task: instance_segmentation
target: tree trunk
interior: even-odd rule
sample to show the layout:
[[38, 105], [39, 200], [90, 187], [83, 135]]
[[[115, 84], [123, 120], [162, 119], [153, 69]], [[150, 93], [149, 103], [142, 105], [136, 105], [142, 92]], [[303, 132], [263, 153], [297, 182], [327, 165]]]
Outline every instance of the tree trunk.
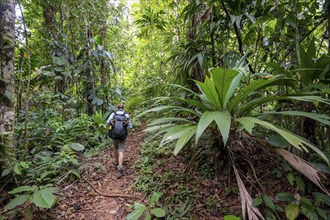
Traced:
[[[50, 2], [43, 0], [43, 16], [45, 21], [45, 25], [47, 30], [50, 35], [51, 39], [57, 46], [53, 46], [52, 50], [50, 51], [52, 59], [54, 57], [63, 58], [65, 55], [61, 50], [60, 46], [56, 44], [60, 41], [59, 40], [58, 35], [56, 31], [56, 7], [52, 4], [51, 0]], [[55, 70], [55, 93], [59, 92], [60, 93], [64, 94], [65, 92], [65, 83], [64, 78], [61, 72]], [[53, 63], [55, 67], [58, 64], [54, 63]], [[63, 24], [63, 21], [58, 22]], [[60, 16], [60, 19], [62, 19], [62, 16]]]
[[0, 143], [4, 144], [10, 147], [14, 147], [13, 129], [14, 131], [14, 108], [16, 97], [15, 93], [14, 72], [14, 59], [15, 51], [14, 53], [15, 43], [15, 0], [5, 0], [0, 2], [0, 77], [0, 137], [6, 136], [6, 138], [0, 138]]
[[[187, 38], [187, 42], [191, 41], [195, 41], [196, 37], [198, 19], [198, 15], [195, 11], [194, 14], [191, 20], [191, 24], [190, 28], [188, 28]], [[201, 67], [200, 68], [196, 66], [192, 69], [191, 77], [192, 79], [200, 81], [204, 81], [205, 77], [205, 75]], [[192, 90], [197, 92], [199, 90], [195, 83], [192, 81], [190, 81], [190, 85]], [[192, 0], [188, 0], [188, 3], [191, 4], [197, 4]]]

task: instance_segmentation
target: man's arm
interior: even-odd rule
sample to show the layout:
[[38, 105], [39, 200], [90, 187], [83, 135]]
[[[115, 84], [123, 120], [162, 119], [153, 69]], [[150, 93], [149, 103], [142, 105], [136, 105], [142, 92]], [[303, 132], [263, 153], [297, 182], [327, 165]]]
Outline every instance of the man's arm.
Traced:
[[106, 123], [107, 128], [110, 124], [112, 119], [113, 119], [114, 115], [114, 113], [111, 113]]
[[130, 128], [132, 128], [132, 124], [131, 124], [129, 115], [126, 113], [125, 112], [125, 117], [126, 117], [128, 121], [127, 124], [128, 128], [132, 129]]

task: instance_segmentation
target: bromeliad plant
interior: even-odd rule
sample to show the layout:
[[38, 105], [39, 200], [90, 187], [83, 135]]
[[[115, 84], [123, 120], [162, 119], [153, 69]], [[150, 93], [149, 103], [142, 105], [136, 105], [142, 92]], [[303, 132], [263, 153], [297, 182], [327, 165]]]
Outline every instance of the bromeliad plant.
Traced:
[[[295, 83], [295, 79], [286, 77], [279, 75], [274, 76], [270, 75], [264, 78], [254, 80], [249, 84], [245, 86], [240, 84], [242, 77], [245, 77], [245, 73], [240, 69], [229, 69], [215, 68], [210, 71], [210, 77], [206, 77], [205, 82], [195, 81], [201, 93], [197, 93], [184, 87], [177, 85], [176, 86], [191, 94], [192, 99], [187, 99], [179, 97], [160, 97], [155, 103], [173, 100], [180, 103], [185, 103], [185, 107], [174, 105], [168, 105], [158, 106], [142, 113], [166, 111], [171, 114], [183, 116], [185, 117], [168, 117], [158, 119], [152, 122], [146, 130], [152, 132], [158, 131], [155, 136], [162, 135], [161, 145], [163, 145], [176, 140], [174, 154], [178, 154], [185, 145], [195, 137], [195, 141], [197, 144], [206, 129], [212, 127], [217, 129], [221, 135], [224, 149], [231, 151], [227, 144], [231, 134], [239, 131], [246, 130], [250, 136], [254, 136], [253, 129], [257, 126], [269, 131], [274, 134], [277, 134], [273, 140], [285, 142], [301, 151], [308, 152], [310, 149], [314, 151], [329, 165], [328, 159], [322, 151], [302, 137], [299, 136], [286, 129], [266, 120], [271, 115], [279, 114], [293, 116], [301, 116], [310, 118], [330, 126], [330, 117], [314, 113], [310, 113], [294, 111], [271, 112], [264, 109], [265, 113], [258, 112], [257, 109], [280, 100], [285, 100], [291, 102], [296, 100], [308, 102], [316, 101], [329, 104], [329, 101], [318, 96], [310, 95], [279, 95], [266, 89], [271, 87], [284, 85], [294, 87]], [[320, 188], [324, 192], [329, 195], [329, 193], [323, 186], [320, 181], [317, 170], [307, 162], [286, 150], [282, 149], [274, 149], [295, 168], [301, 172]], [[248, 193], [241, 179], [233, 159], [229, 164], [232, 164], [235, 175], [239, 186], [242, 204], [243, 218], [247, 213], [250, 219], [263, 219], [262, 215], [257, 208], [252, 206], [252, 199]]]

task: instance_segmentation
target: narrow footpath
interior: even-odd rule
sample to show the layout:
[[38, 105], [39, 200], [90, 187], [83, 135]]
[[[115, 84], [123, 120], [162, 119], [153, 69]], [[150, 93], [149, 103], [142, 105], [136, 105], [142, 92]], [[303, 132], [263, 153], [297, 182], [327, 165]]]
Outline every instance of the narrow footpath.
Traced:
[[139, 147], [142, 143], [144, 138], [144, 133], [140, 129], [130, 133], [126, 141], [126, 151], [124, 165], [124, 176], [117, 180], [117, 172], [115, 168], [112, 149], [108, 149], [102, 152], [97, 156], [80, 161], [83, 169], [82, 179], [72, 184], [65, 187], [62, 192], [65, 196], [60, 197], [57, 205], [53, 208], [49, 214], [48, 219], [55, 219], [104, 220], [119, 220], [124, 219], [131, 210], [129, 207], [135, 201], [143, 201], [143, 194], [134, 191], [134, 184], [135, 178], [138, 174], [132, 168], [139, 155]]

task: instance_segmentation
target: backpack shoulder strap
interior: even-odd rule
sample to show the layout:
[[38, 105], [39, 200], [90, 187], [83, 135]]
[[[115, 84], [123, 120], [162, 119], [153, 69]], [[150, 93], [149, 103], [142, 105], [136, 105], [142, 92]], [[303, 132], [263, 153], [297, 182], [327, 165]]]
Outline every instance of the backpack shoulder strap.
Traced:
[[124, 111], [121, 112], [123, 113], [117, 113], [120, 111], [116, 111], [115, 114], [116, 115], [122, 115], [120, 116], [124, 115], [122, 116], [126, 117], [126, 112]]

